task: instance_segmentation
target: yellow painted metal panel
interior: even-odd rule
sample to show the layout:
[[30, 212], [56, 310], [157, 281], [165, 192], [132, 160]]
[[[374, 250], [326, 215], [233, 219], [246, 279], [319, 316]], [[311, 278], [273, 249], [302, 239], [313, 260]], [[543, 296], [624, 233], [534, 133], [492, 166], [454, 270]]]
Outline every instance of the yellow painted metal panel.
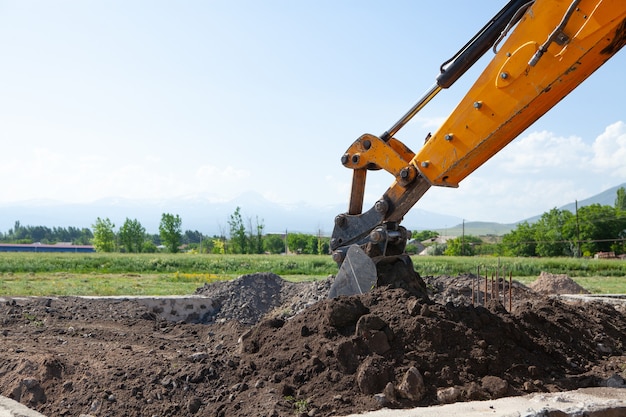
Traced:
[[[457, 187], [459, 182], [503, 148], [575, 88], [608, 59], [625, 43], [626, 0], [581, 0], [556, 40], [550, 43], [534, 67], [529, 64], [534, 55], [556, 29], [572, 3], [560, 0], [537, 0], [521, 20], [476, 82], [446, 121], [415, 156], [411, 162], [432, 185]], [[395, 190], [395, 183], [387, 193], [397, 199], [401, 194], [401, 190]]]

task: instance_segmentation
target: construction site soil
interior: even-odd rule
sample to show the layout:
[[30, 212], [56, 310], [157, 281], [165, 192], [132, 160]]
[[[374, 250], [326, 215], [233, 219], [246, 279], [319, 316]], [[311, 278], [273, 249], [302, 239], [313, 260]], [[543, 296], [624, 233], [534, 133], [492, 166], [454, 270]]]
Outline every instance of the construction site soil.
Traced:
[[0, 394], [14, 399], [48, 416], [336, 416], [383, 408], [404, 408], [597, 386], [624, 387], [626, 334], [625, 314], [603, 303], [567, 304], [552, 296], [549, 283], [568, 278], [542, 275], [541, 293], [514, 282], [509, 290], [508, 280], [489, 280], [472, 276], [420, 278], [417, 274], [408, 280], [385, 284], [364, 295], [325, 298], [333, 278], [317, 283], [290, 283], [271, 273], [245, 275], [233, 281], [209, 284], [197, 290], [197, 294], [214, 298], [218, 310], [202, 318], [203, 323], [168, 322], [133, 299], [103, 300], [72, 297], [5, 298], [1, 305], [0, 362]]

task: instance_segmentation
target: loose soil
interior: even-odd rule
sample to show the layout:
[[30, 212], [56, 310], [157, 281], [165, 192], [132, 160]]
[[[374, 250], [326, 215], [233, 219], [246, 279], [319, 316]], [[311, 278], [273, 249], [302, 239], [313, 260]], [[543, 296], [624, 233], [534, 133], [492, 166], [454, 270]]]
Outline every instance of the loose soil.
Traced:
[[539, 293], [548, 295], [557, 294], [588, 294], [589, 292], [566, 275], [564, 274], [550, 274], [545, 272], [541, 272], [540, 277], [528, 286], [534, 291]]
[[474, 276], [416, 278], [411, 286], [391, 282], [364, 295], [325, 299], [332, 279], [314, 283], [289, 283], [272, 274], [251, 274], [230, 282], [207, 284], [196, 292], [214, 298], [221, 309], [201, 323], [173, 323], [159, 319], [156, 314], [133, 300], [90, 300], [72, 297], [4, 299], [0, 306], [0, 393], [50, 416], [319, 416], [342, 415], [385, 407], [402, 408], [542, 392], [559, 391], [592, 386], [625, 386], [626, 317], [611, 306], [599, 303], [566, 304], [514, 282], [510, 291], [506, 280], [493, 283]]

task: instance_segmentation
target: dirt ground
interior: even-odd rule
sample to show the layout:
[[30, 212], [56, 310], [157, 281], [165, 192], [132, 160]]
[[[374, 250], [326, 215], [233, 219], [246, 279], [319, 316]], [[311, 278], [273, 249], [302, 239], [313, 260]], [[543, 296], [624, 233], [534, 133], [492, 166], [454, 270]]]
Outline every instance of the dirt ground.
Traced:
[[134, 300], [89, 300], [71, 297], [53, 298], [5, 298], [0, 307], [0, 394], [16, 400], [48, 416], [325, 416], [350, 414], [383, 407], [402, 408], [595, 386], [625, 387], [626, 317], [612, 307], [601, 303], [565, 304], [546, 295], [548, 275], [540, 293], [514, 282], [510, 292], [506, 280], [495, 284], [473, 276], [415, 278], [416, 285], [382, 286], [365, 295], [325, 299], [331, 280], [293, 285], [272, 274], [252, 274], [230, 282], [207, 285], [196, 292], [214, 298], [222, 308], [202, 320], [206, 323], [172, 323], [160, 319]]

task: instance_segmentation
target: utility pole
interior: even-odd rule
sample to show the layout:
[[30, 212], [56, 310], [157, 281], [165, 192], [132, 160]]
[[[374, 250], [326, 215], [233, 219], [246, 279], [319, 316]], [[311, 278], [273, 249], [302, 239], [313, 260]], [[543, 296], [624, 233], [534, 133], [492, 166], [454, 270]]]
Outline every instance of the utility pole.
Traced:
[[288, 241], [288, 231], [286, 228], [285, 233], [285, 242], [284, 240], [285, 246], [285, 254], [287, 255], [289, 254]]
[[463, 256], [465, 255], [464, 246], [464, 242], [465, 226], [465, 221], [463, 218], [462, 223], [462, 234], [461, 251], [461, 256]]
[[580, 231], [579, 224], [578, 207], [577, 200], [575, 200], [576, 221], [577, 231], [577, 257], [581, 257], [581, 250]]

